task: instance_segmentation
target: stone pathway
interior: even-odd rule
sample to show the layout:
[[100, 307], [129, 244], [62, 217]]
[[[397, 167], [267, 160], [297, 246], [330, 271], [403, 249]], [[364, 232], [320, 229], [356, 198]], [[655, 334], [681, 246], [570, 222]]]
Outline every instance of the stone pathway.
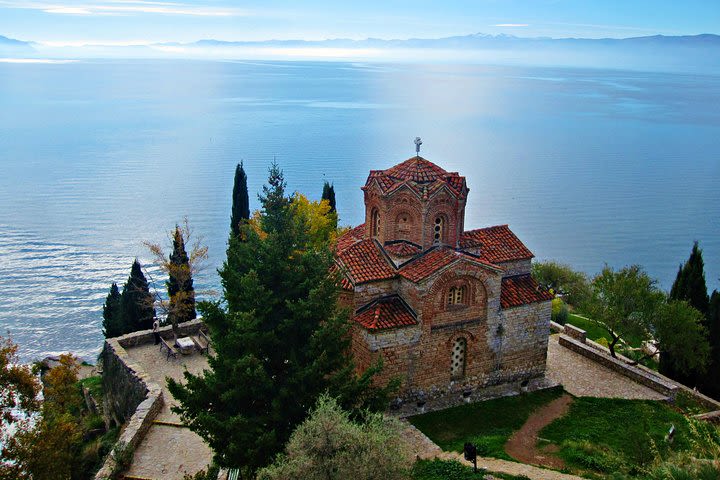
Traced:
[[523, 426], [510, 437], [505, 445], [505, 451], [513, 458], [523, 463], [538, 465], [559, 470], [565, 467], [563, 460], [555, 455], [552, 450], [538, 448], [538, 433], [546, 426], [567, 413], [574, 399], [570, 395], [565, 394], [533, 412]]
[[546, 373], [547, 377], [556, 382], [562, 384], [566, 391], [575, 396], [585, 396], [609, 398], [662, 400], [666, 399], [663, 395], [599, 364], [558, 344], [558, 334], [550, 336], [548, 348], [547, 367]]
[[[494, 458], [478, 457], [477, 462], [478, 468], [483, 468], [490, 472], [502, 473], [519, 476], [523, 475], [532, 480], [584, 480], [580, 477], [529, 465]], [[445, 452], [415, 427], [405, 421], [406, 427], [404, 435], [412, 447], [417, 458], [424, 459], [438, 458], [448, 460], [456, 460], [466, 465], [470, 465], [461, 454], [454, 452]]]
[[211, 449], [199, 436], [187, 428], [182, 426], [179, 416], [170, 410], [171, 406], [176, 403], [167, 388], [166, 377], [170, 377], [176, 380], [182, 380], [185, 369], [197, 375], [207, 366], [207, 358], [196, 352], [186, 356], [180, 355], [178, 359], [166, 360], [166, 356], [160, 352], [157, 346], [150, 344], [126, 349], [130, 358], [141, 365], [152, 379], [163, 388], [164, 404], [154, 423], [135, 452], [132, 465], [125, 475], [129, 477], [157, 480], [182, 480], [185, 473], [193, 474], [208, 467], [213, 455]]

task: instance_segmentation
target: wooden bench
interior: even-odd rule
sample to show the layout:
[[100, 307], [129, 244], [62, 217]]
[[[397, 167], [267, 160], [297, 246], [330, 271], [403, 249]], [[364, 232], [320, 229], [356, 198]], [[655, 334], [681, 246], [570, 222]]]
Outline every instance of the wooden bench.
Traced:
[[191, 337], [196, 346], [196, 347], [201, 354], [205, 354], [209, 353], [210, 340], [208, 336], [201, 330], [199, 330], [197, 337]]
[[176, 359], [177, 359], [177, 351], [169, 344], [162, 338], [160, 338], [160, 351], [162, 352], [163, 348], [167, 349], [167, 351], [166, 362], [171, 356]]

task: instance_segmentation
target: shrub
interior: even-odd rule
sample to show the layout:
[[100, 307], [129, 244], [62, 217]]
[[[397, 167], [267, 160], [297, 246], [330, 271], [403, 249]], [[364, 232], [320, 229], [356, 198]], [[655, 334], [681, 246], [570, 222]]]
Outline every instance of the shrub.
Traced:
[[569, 310], [566, 304], [560, 298], [556, 298], [552, 300], [552, 313], [551, 319], [557, 323], [563, 325], [567, 322], [569, 315]]
[[124, 442], [118, 442], [112, 452], [112, 456], [114, 463], [112, 471], [112, 477], [117, 478], [131, 466], [134, 454], [134, 450], [132, 446], [127, 444]]

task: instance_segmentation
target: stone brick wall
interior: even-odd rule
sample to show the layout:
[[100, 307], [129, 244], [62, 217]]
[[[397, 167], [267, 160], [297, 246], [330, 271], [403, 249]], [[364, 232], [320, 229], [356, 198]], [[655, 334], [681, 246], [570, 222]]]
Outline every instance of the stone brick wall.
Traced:
[[[419, 325], [372, 334], [356, 325], [353, 336], [353, 352], [360, 371], [381, 357], [385, 368], [377, 380], [384, 383], [393, 378], [400, 378], [402, 385], [397, 404], [421, 402], [436, 402], [447, 396], [469, 395], [493, 385], [519, 384], [544, 377], [551, 312], [550, 301], [504, 310], [500, 310], [501, 275], [468, 262], [440, 272], [417, 285], [403, 278], [397, 290], [418, 315]], [[466, 343], [464, 374], [453, 378], [451, 371], [453, 348], [457, 339], [464, 339]], [[460, 306], [447, 306], [447, 288], [461, 284], [467, 288], [467, 304]], [[373, 296], [366, 288], [362, 293], [368, 302]]]
[[523, 274], [531, 273], [531, 259], [524, 259], [511, 262], [505, 262], [498, 264], [505, 270], [503, 276], [506, 277]]

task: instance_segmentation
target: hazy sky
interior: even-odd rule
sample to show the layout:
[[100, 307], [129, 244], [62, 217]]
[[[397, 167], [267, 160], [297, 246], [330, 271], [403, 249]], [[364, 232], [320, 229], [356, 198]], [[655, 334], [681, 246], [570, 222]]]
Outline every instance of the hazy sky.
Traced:
[[55, 44], [108, 43], [143, 43], [163, 41], [192, 41], [204, 38], [234, 40], [356, 38], [431, 38], [480, 32], [495, 34], [504, 33], [520, 36], [583, 37], [624, 37], [659, 34], [674, 35], [708, 33], [720, 33], [720, 0], [514, 0], [414, 1], [366, 0], [355, 2], [308, 0], [268, 0], [261, 2], [218, 0], [182, 0], [172, 1], [138, 0], [0, 0], [0, 35]]

